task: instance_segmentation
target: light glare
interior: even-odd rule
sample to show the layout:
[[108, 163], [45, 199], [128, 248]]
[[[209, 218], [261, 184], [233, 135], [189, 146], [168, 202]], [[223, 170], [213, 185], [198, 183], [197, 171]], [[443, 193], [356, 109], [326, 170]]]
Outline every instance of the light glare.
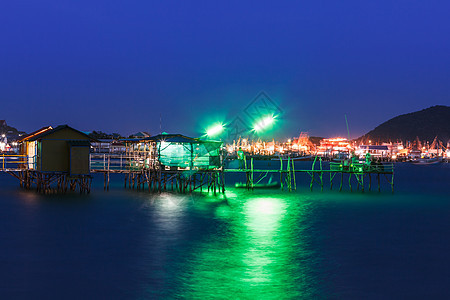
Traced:
[[265, 129], [274, 123], [274, 119], [276, 119], [272, 116], [270, 115], [265, 117], [255, 124], [254, 129], [256, 131], [260, 131]]
[[220, 134], [224, 129], [224, 128], [223, 124], [216, 124], [207, 130], [207, 135], [211, 137]]

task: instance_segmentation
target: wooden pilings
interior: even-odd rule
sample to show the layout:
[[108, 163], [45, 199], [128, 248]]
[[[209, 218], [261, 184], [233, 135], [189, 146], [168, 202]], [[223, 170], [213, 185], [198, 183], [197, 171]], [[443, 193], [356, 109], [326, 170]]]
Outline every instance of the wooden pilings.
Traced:
[[69, 191], [73, 192], [77, 191], [81, 193], [90, 193], [91, 188], [92, 178], [90, 175], [71, 175], [66, 173], [50, 172], [43, 172], [32, 170], [22, 170], [18, 171], [9, 171], [8, 173], [12, 175], [18, 179], [22, 188], [29, 189], [35, 187], [37, 192], [44, 194], [65, 193]]
[[[394, 190], [394, 168], [393, 164], [375, 165], [367, 165], [355, 163], [345, 168], [341, 165], [330, 165], [330, 169], [323, 169], [322, 161], [319, 157], [315, 159], [310, 170], [295, 170], [294, 162], [288, 158], [286, 169], [281, 159], [280, 170], [273, 169], [265, 170], [252, 168], [253, 164], [251, 161], [249, 169], [226, 169], [225, 172], [230, 173], [245, 173], [247, 181], [246, 186], [247, 190], [252, 190], [257, 183], [269, 173], [280, 175], [280, 183], [281, 189], [287, 188], [288, 191], [295, 190], [297, 185], [296, 176], [297, 173], [307, 173], [310, 177], [309, 187], [312, 192], [314, 186], [318, 184], [323, 192], [325, 181], [324, 174], [329, 173], [330, 189], [333, 189], [333, 182], [336, 177], [340, 179], [339, 191], [343, 191], [344, 183], [348, 175], [348, 186], [351, 192], [355, 188], [365, 193], [367, 187], [369, 191], [372, 189], [372, 175], [377, 175], [378, 191], [382, 190], [381, 189], [380, 175], [384, 175], [391, 187], [392, 193]], [[260, 173], [259, 174], [254, 184], [254, 173]], [[367, 186], [367, 176], [369, 178]], [[315, 167], [318, 162], [318, 168]], [[352, 185], [356, 182], [356, 186]], [[341, 176], [335, 176], [339, 174]]]
[[[381, 183], [380, 176], [384, 174], [384, 176], [391, 187], [391, 191], [394, 192], [394, 173], [389, 172], [383, 173], [385, 172], [359, 172], [339, 171], [334, 172], [330, 172], [330, 191], [333, 187], [333, 180], [336, 175], [340, 173], [340, 182], [339, 191], [342, 191], [343, 188], [344, 176], [348, 174], [348, 185], [351, 192], [353, 190], [352, 181], [354, 182], [356, 180], [356, 188], [357, 190], [361, 189], [362, 192], [365, 192], [367, 186], [368, 191], [372, 191], [372, 175], [376, 175], [377, 179], [377, 189], [379, 193], [381, 190]], [[363, 180], [368, 176], [368, 185], [367, 180]], [[355, 180], [352, 180], [353, 177]]]
[[[146, 169], [148, 170], [132, 171], [126, 172], [125, 175], [124, 188], [142, 190], [146, 189], [150, 192], [161, 192], [169, 190], [181, 192], [181, 193], [190, 192], [198, 190], [203, 191], [203, 187], [207, 188], [208, 192], [211, 191], [214, 193], [220, 192], [225, 193], [224, 175], [222, 170], [194, 170], [196, 171], [172, 169], [167, 170], [157, 169]], [[107, 178], [105, 174], [105, 190], [108, 190]]]
[[[310, 170], [296, 170], [293, 159], [287, 159], [287, 164], [280, 160], [281, 165], [279, 170], [263, 170], [254, 168], [254, 163], [252, 158], [248, 161], [244, 160], [244, 169], [196, 169], [194, 170], [171, 167], [159, 166], [150, 169], [132, 170], [123, 170], [111, 171], [111, 173], [120, 173], [125, 174], [124, 184], [124, 188], [141, 190], [146, 189], [150, 192], [161, 192], [169, 190], [176, 191], [183, 193], [206, 189], [209, 193], [225, 192], [225, 178], [224, 173], [242, 173], [246, 178], [245, 187], [249, 190], [253, 190], [269, 173], [274, 174], [279, 173], [280, 177], [280, 184], [282, 189], [286, 188], [289, 191], [296, 190], [297, 186], [297, 182], [296, 177], [297, 173], [307, 173], [310, 177], [310, 190], [312, 191], [314, 186], [318, 184], [322, 192], [326, 181], [324, 178], [325, 173], [329, 173], [330, 189], [333, 189], [333, 181], [340, 178], [339, 191], [343, 190], [345, 180], [348, 179], [348, 186], [351, 192], [355, 189], [365, 192], [366, 188], [370, 191], [372, 188], [372, 175], [377, 175], [378, 190], [381, 191], [380, 175], [384, 175], [394, 191], [394, 178], [393, 165], [366, 165], [357, 163], [345, 166], [337, 164], [330, 163], [330, 169], [324, 169], [321, 158], [316, 157]], [[105, 182], [104, 186], [105, 190], [109, 190], [109, 172], [105, 175]]]

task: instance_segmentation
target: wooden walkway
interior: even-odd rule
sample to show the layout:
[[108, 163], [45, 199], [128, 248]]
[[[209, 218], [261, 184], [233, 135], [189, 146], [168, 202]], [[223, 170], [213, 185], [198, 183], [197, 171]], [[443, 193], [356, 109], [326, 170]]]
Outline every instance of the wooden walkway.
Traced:
[[[287, 166], [284, 170], [282, 161], [279, 169], [253, 169], [253, 159], [250, 159], [250, 169], [247, 162], [244, 163], [245, 168], [241, 169], [225, 169], [224, 173], [246, 173], [246, 188], [250, 190], [264, 178], [269, 174], [279, 174], [280, 178], [280, 184], [282, 189], [286, 187], [289, 191], [296, 190], [297, 184], [296, 175], [299, 173], [304, 173], [309, 175], [311, 179], [310, 184], [311, 192], [315, 183], [320, 185], [322, 192], [325, 184], [324, 175], [328, 173], [330, 188], [333, 189], [333, 181], [338, 174], [340, 179], [339, 191], [342, 191], [344, 183], [348, 178], [348, 184], [351, 191], [353, 190], [352, 182], [352, 178], [356, 178], [356, 190], [361, 189], [364, 193], [366, 186], [365, 182], [368, 180], [367, 190], [372, 190], [372, 175], [377, 179], [378, 192], [381, 190], [381, 177], [385, 178], [391, 187], [392, 192], [394, 192], [394, 164], [380, 164], [350, 163], [346, 164], [344, 161], [340, 162], [330, 162], [330, 169], [323, 169], [321, 158], [317, 159], [312, 163], [312, 169], [302, 169], [296, 170], [292, 159], [287, 161]], [[319, 164], [319, 169], [314, 169], [317, 160]]]
[[[308, 174], [310, 178], [309, 184], [311, 192], [315, 185], [319, 185], [322, 191], [324, 187], [327, 177], [331, 190], [336, 180], [339, 184], [339, 192], [347, 182], [351, 192], [354, 187], [351, 183], [356, 181], [356, 189], [363, 191], [372, 189], [372, 179], [376, 180], [378, 191], [381, 191], [381, 179], [385, 178], [394, 192], [394, 164], [371, 164], [343, 162], [331, 162], [328, 169], [324, 169], [320, 158], [316, 158], [312, 164], [311, 169], [303, 169], [295, 170], [294, 160], [288, 160], [287, 164], [280, 160], [280, 169], [255, 169], [253, 159], [244, 160], [243, 169], [229, 169], [225, 168], [213, 169], [197, 169], [193, 170], [167, 167], [153, 161], [144, 161], [140, 159], [118, 155], [102, 154], [92, 154], [90, 162], [91, 172], [103, 174], [104, 178], [104, 189], [109, 191], [110, 183], [110, 174], [125, 174], [124, 187], [130, 189], [138, 189], [152, 191], [160, 191], [171, 190], [182, 192], [202, 191], [225, 192], [225, 174], [246, 174], [246, 180], [245, 186], [248, 190], [252, 190], [270, 174], [278, 174], [281, 188], [290, 191], [297, 189], [297, 174]], [[0, 171], [6, 172], [18, 178], [22, 187], [29, 188], [35, 183], [37, 190], [46, 193], [56, 191], [78, 190], [89, 193], [92, 179], [90, 175], [79, 177], [70, 176], [66, 174], [43, 174], [27, 168], [29, 161], [25, 155], [0, 155]], [[51, 183], [56, 184], [56, 188], [51, 187]]]
[[28, 162], [28, 158], [26, 155], [4, 154], [0, 154], [0, 171], [6, 172], [13, 171], [23, 170]]

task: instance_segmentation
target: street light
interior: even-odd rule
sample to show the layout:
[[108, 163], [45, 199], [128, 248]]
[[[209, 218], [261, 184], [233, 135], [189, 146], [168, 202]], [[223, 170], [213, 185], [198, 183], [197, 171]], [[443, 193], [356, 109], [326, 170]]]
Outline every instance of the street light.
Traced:
[[208, 129], [207, 129], [206, 133], [208, 137], [213, 137], [218, 135], [223, 132], [224, 129], [224, 125], [220, 123], [219, 123], [212, 126]]
[[258, 132], [266, 129], [270, 126], [275, 122], [275, 117], [272, 115], [267, 115], [259, 120], [254, 126], [254, 130]]

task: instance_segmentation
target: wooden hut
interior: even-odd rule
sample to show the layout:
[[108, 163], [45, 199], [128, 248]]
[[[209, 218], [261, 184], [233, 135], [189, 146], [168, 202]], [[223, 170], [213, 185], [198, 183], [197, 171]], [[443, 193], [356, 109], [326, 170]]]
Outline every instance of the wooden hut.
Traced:
[[51, 126], [47, 126], [39, 129], [25, 136], [20, 140], [18, 141], [19, 143], [20, 154], [26, 156], [27, 164], [23, 168], [25, 169], [36, 170], [37, 154], [38, 147], [37, 146], [38, 142], [34, 138], [45, 132], [52, 130], [54, 128]]
[[73, 128], [67, 125], [61, 125], [55, 128], [50, 126], [42, 128], [25, 137], [18, 142], [21, 144], [21, 154], [27, 155], [27, 163], [24, 167], [25, 173], [18, 174], [17, 177], [21, 180], [21, 184], [30, 187], [34, 182], [40, 190], [50, 190], [50, 184], [54, 182], [58, 182], [57, 190], [66, 190], [69, 183], [72, 191], [78, 184], [80, 187], [80, 191], [89, 191], [90, 183], [90, 141], [94, 140], [84, 133]]
[[135, 139], [125, 139], [129, 156], [134, 158], [132, 165], [138, 166], [140, 161], [144, 168], [149, 165], [149, 161], [170, 169], [188, 169], [192, 170], [205, 169], [218, 169], [222, 167], [220, 152], [222, 146], [222, 142], [216, 141], [203, 140], [189, 137], [179, 134], [161, 134], [151, 137]]
[[220, 155], [220, 150], [222, 146], [222, 142], [215, 141], [201, 140], [197, 138], [192, 138], [177, 134], [162, 134], [149, 138], [154, 141], [155, 141], [157, 158], [160, 163], [165, 166], [189, 169], [216, 169], [222, 166]]
[[[122, 140], [126, 145], [126, 154], [128, 165], [125, 181], [125, 185], [134, 188], [135, 184], [138, 188], [147, 183], [149, 190], [165, 190], [169, 185], [173, 189], [181, 191], [193, 191], [204, 187], [215, 192], [218, 187], [220, 191], [224, 191], [222, 148], [222, 142], [218, 141], [211, 141], [188, 137], [180, 134], [168, 134], [164, 133], [155, 136], [143, 138], [126, 139]], [[109, 182], [106, 178], [104, 182]]]
[[71, 175], [85, 175], [90, 173], [89, 161], [90, 143], [92, 139], [86, 134], [67, 125], [61, 125], [55, 128], [48, 127], [43, 129], [39, 132], [23, 139], [22, 142], [26, 143], [26, 153], [29, 157], [33, 157], [32, 163], [27, 168], [42, 172], [56, 172], [67, 173]]

